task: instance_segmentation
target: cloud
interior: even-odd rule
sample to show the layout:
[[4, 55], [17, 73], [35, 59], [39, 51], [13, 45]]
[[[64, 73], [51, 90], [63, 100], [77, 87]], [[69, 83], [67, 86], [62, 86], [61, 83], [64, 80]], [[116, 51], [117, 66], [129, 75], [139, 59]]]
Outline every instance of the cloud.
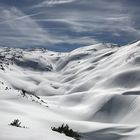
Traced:
[[[62, 35], [64, 34], [57, 36], [58, 35], [51, 33], [53, 32], [47, 32], [47, 30], [42, 27], [38, 24], [37, 25], [37, 21], [32, 19], [32, 17], [41, 14], [39, 13], [27, 15], [26, 15], [15, 7], [10, 8], [6, 9], [1, 8], [0, 11], [0, 16], [2, 20], [0, 22], [0, 44], [6, 46], [18, 47], [37, 46], [48, 46], [60, 44], [65, 44], [65, 43], [73, 45], [74, 44], [83, 44], [83, 45], [96, 43], [97, 41], [91, 37], [75, 37], [67, 35]], [[46, 21], [68, 22], [68, 24], [70, 23], [66, 20], [58, 19], [50, 20], [52, 19]]]
[[65, 4], [70, 3], [75, 1], [77, 0], [46, 0], [34, 6], [37, 7], [50, 7], [56, 5]]
[[128, 0], [119, 0], [115, 1], [111, 0], [53, 0], [23, 0], [22, 2], [18, 2], [14, 0], [10, 3], [9, 0], [1, 0], [4, 6], [0, 10], [0, 44], [8, 44], [17, 45], [21, 44], [21, 47], [27, 45], [37, 45], [49, 47], [53, 46], [57, 46], [61, 47], [64, 43], [66, 47], [70, 47], [70, 45], [84, 45], [93, 44], [97, 42], [109, 42], [123, 44], [138, 38], [140, 34], [140, 27], [139, 23], [140, 21], [139, 14], [140, 10], [139, 6], [139, 2]]
[[[74, 32], [87, 32], [91, 31], [95, 33], [95, 32], [99, 32], [112, 31], [112, 35], [114, 34], [118, 34], [123, 31], [130, 33], [135, 36], [139, 34], [139, 30], [135, 30], [135, 26], [133, 24], [134, 20], [133, 19], [132, 21], [133, 17], [127, 10], [124, 6], [122, 2], [118, 0], [119, 1], [113, 1], [108, 0], [101, 1], [103, 0], [90, 0], [84, 1], [86, 0], [83, 0], [79, 1], [75, 1], [75, 2], [68, 5], [62, 6], [64, 5], [58, 5], [60, 6], [50, 9], [43, 9], [46, 10], [46, 15], [39, 21], [45, 22], [43, 23], [48, 22], [47, 19], [50, 18], [49, 20], [51, 20], [56, 23], [63, 22], [63, 24], [68, 26], [63, 26], [70, 29]], [[54, 27], [57, 28], [57, 27], [58, 26]]]
[[0, 18], [2, 19], [0, 22], [0, 42], [3, 42], [0, 44], [15, 46], [24, 46], [29, 45], [27, 46], [39, 45], [43, 45], [55, 43], [60, 42], [48, 33], [47, 32], [47, 31], [42, 29], [31, 17], [38, 14], [26, 15], [22, 12], [16, 8], [9, 8], [7, 9], [0, 9]]

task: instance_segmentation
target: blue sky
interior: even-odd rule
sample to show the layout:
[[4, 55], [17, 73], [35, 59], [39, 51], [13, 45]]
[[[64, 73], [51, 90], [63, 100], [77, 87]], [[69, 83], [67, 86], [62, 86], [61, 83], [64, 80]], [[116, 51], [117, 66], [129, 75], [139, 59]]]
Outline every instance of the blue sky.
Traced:
[[101, 42], [107, 42], [114, 43], [122, 45], [132, 41], [139, 38], [140, 34], [140, 1], [138, 0], [0, 0], [0, 46], [17, 47], [45, 47], [52, 50], [61, 51], [68, 51], [78, 47], [83, 46], [89, 45]]

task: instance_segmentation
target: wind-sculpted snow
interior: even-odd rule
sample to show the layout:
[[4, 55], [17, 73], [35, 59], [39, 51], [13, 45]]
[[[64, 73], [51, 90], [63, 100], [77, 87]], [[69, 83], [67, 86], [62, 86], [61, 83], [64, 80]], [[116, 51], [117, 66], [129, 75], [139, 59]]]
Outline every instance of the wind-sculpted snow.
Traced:
[[[81, 136], [81, 140], [140, 140], [140, 41], [138, 41], [121, 47], [114, 44], [97, 44], [80, 48], [68, 53], [53, 52], [43, 49], [31, 49], [25, 50], [14, 48], [0, 48], [0, 126], [0, 140], [44, 140], [48, 139], [57, 140], [67, 140], [74, 139], [51, 130], [51, 127], [57, 127], [67, 123], [73, 131], [77, 132]], [[19, 119], [22, 126], [27, 126], [24, 128], [17, 128], [9, 125], [14, 119]]]

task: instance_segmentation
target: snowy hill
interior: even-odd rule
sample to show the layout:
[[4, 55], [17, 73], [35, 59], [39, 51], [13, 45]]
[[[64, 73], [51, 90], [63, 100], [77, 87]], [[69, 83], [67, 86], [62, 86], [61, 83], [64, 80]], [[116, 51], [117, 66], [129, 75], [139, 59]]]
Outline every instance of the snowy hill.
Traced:
[[[67, 53], [54, 52], [43, 49], [31, 49], [26, 50], [11, 48], [0, 48], [0, 126], [0, 140], [32, 140], [30, 139], [39, 140], [72, 140], [73, 138], [64, 135], [51, 130], [51, 127], [57, 127], [63, 124], [68, 124], [73, 130], [78, 132], [81, 136], [81, 140], [139, 140], [140, 138], [140, 40], [131, 44], [121, 47], [114, 44], [98, 44], [77, 49], [71, 52]], [[22, 125], [28, 128], [20, 128], [8, 125], [15, 119], [19, 119]]]

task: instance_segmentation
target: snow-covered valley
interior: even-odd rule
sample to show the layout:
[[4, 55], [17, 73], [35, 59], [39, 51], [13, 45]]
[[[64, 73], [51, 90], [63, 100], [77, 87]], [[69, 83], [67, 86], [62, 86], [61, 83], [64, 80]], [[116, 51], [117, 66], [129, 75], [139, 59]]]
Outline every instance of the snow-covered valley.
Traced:
[[[73, 138], [64, 135], [51, 130], [51, 127], [57, 127], [63, 124], [67, 124], [81, 135], [81, 140], [140, 140], [140, 41], [120, 47], [110, 44], [98, 44], [79, 48], [71, 52], [67, 53], [54, 52], [43, 49], [28, 49], [24, 50], [15, 48], [0, 48], [0, 134], [0, 140], [72, 140]], [[20, 128], [8, 125], [15, 119], [19, 119], [22, 125], [28, 128]]]

